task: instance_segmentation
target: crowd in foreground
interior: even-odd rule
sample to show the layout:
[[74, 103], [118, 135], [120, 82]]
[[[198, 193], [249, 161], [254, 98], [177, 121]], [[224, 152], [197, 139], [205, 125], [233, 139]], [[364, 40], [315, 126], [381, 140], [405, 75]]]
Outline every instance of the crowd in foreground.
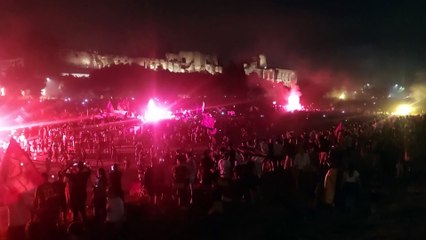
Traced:
[[[380, 188], [393, 180], [409, 176], [413, 161], [422, 157], [421, 144], [425, 139], [425, 119], [419, 116], [398, 118], [370, 117], [320, 129], [302, 130], [281, 130], [274, 126], [233, 117], [219, 120], [216, 127], [220, 130], [215, 134], [199, 124], [200, 118], [195, 117], [187, 120], [169, 121], [150, 126], [136, 126], [131, 122], [116, 119], [100, 120], [49, 126], [36, 130], [35, 146], [26, 147], [29, 153], [42, 152], [47, 154], [46, 167], [47, 173], [43, 173], [44, 183], [36, 189], [34, 201], [28, 202], [28, 197], [24, 195], [14, 204], [9, 206], [10, 222], [9, 239], [23, 239], [26, 233], [29, 239], [81, 239], [90, 232], [101, 239], [118, 239], [127, 236], [123, 234], [127, 221], [128, 193], [123, 190], [122, 183], [123, 174], [138, 174], [140, 185], [140, 201], [152, 207], [154, 214], [167, 215], [169, 208], [184, 212], [196, 209], [206, 215], [220, 215], [227, 211], [227, 207], [235, 205], [282, 204], [298, 207], [312, 213], [320, 209], [330, 213], [337, 211], [347, 215], [356, 214], [362, 206], [361, 195], [367, 195], [368, 211], [374, 212], [380, 201]], [[127, 143], [135, 147], [134, 157], [125, 156], [116, 150]], [[50, 177], [50, 164], [57, 161], [62, 167], [53, 183]], [[109, 171], [104, 168], [106, 157], [114, 162]], [[87, 186], [91, 175], [96, 175], [93, 186]], [[137, 171], [127, 171], [133, 164]]]

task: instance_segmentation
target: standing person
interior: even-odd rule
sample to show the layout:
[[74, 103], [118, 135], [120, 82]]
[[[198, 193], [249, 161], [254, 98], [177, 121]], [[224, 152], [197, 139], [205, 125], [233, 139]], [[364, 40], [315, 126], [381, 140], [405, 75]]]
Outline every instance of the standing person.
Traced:
[[97, 172], [95, 183], [93, 187], [93, 199], [94, 215], [95, 219], [98, 223], [102, 223], [106, 220], [106, 216], [107, 194], [107, 181], [106, 172], [103, 168], [99, 168]]
[[102, 158], [103, 152], [102, 146], [101, 144], [97, 144], [97, 148], [96, 152], [97, 150], [96, 161], [96, 166], [99, 166], [99, 162], [102, 168], [103, 166], [103, 162]]
[[338, 172], [338, 168], [332, 163], [331, 167], [330, 168], [327, 172], [324, 179], [324, 202], [327, 208], [331, 211], [334, 206], [335, 201], [336, 185]]
[[321, 134], [318, 140], [319, 150], [319, 157], [320, 163], [321, 165], [325, 165], [327, 163], [329, 151], [330, 151], [330, 142], [328, 138], [325, 134]]
[[73, 165], [66, 169], [65, 170], [65, 175], [69, 180], [69, 184], [70, 204], [73, 215], [73, 220], [78, 221], [80, 213], [83, 221], [87, 220], [86, 210], [87, 190], [87, 183], [90, 177], [91, 171], [82, 161], [78, 161], [77, 165]]
[[177, 192], [178, 198], [178, 205], [183, 208], [187, 208], [189, 204], [190, 198], [189, 180], [190, 176], [189, 171], [187, 164], [187, 156], [183, 154], [179, 154], [177, 157], [177, 161], [178, 163], [174, 170], [174, 180]]
[[220, 160], [218, 161], [219, 173], [219, 179], [218, 184], [222, 194], [222, 199], [229, 201], [231, 200], [231, 196], [230, 187], [233, 174], [231, 162], [230, 164], [230, 157], [229, 157], [224, 154], [224, 150], [223, 149], [220, 156]]
[[305, 170], [309, 167], [310, 163], [309, 155], [306, 151], [302, 146], [298, 146], [297, 154], [295, 156], [293, 173], [294, 179], [295, 184], [296, 182], [296, 189], [300, 189], [300, 182], [304, 180], [305, 174]]
[[37, 187], [34, 201], [33, 206], [35, 213], [34, 219], [37, 224], [35, 233], [38, 238], [36, 239], [57, 239], [58, 235], [58, 230], [57, 226], [59, 217], [60, 207], [57, 200], [57, 194], [55, 190], [54, 185], [48, 181], [48, 176], [47, 172], [42, 174], [43, 183]]
[[125, 220], [125, 208], [123, 200], [116, 192], [110, 191], [108, 192], [107, 207], [107, 214], [106, 219], [107, 231], [108, 235], [107, 239], [119, 239], [119, 236], [122, 231], [124, 222]]
[[57, 201], [60, 207], [60, 210], [62, 214], [62, 221], [65, 222], [67, 221], [68, 210], [66, 198], [66, 185], [63, 173], [60, 170], [58, 173], [58, 179], [52, 183], [56, 192]]
[[151, 162], [151, 166], [149, 166], [145, 172], [144, 179], [144, 185], [148, 192], [150, 196], [154, 206], [157, 205], [157, 201], [161, 195], [161, 189], [162, 177], [160, 171], [159, 162], [157, 158], [152, 158]]
[[354, 168], [353, 164], [349, 164], [349, 165], [343, 173], [342, 185], [342, 189], [344, 197], [345, 203], [345, 208], [349, 213], [353, 213], [355, 209], [357, 201], [359, 195], [360, 185], [360, 181], [359, 179], [360, 175], [358, 171]]
[[19, 194], [16, 200], [8, 205], [8, 221], [7, 240], [22, 240], [26, 238], [25, 234], [25, 230], [26, 224], [30, 221], [31, 215], [32, 205], [32, 200], [31, 193], [26, 192]]
[[201, 180], [203, 185], [207, 187], [211, 187], [212, 184], [214, 179], [214, 174], [213, 176], [214, 168], [215, 164], [213, 158], [213, 153], [211, 150], [207, 150], [204, 152], [204, 156], [202, 160], [201, 161], [201, 173], [202, 175]]
[[122, 174], [117, 163], [116, 163], [111, 166], [111, 170], [109, 174], [109, 180], [110, 184], [109, 187], [109, 191], [111, 191], [118, 195], [119, 196], [124, 200], [124, 193], [122, 187]]

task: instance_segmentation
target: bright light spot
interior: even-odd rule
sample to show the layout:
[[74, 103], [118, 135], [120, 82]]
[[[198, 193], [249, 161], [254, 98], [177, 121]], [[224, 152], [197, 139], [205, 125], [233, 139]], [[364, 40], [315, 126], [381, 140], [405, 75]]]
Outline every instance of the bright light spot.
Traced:
[[51, 79], [47, 77], [46, 80], [48, 82], [52, 81], [51, 80]]
[[290, 93], [287, 99], [287, 104], [284, 108], [288, 111], [296, 111], [303, 110], [303, 106], [300, 103], [300, 94], [301, 96], [300, 90], [299, 92], [297, 88], [292, 87], [290, 90]]
[[22, 162], [20, 162], [20, 166], [23, 167], [24, 165], [24, 163]]
[[1, 96], [5, 96], [6, 94], [5, 89], [6, 88], [2, 87], [0, 89], [0, 94]]
[[272, 104], [275, 105], [278, 103], [275, 101], [273, 101]]
[[42, 89], [41, 90], [41, 94], [42, 96], [46, 96], [46, 89], [44, 88]]
[[83, 101], [87, 103], [88, 101], [88, 99], [86, 99]]
[[55, 175], [52, 174], [51, 177], [53, 180], [55, 177]]
[[173, 115], [171, 111], [166, 108], [164, 108], [157, 106], [153, 99], [150, 99], [145, 110], [144, 116], [143, 119], [146, 122], [156, 122], [167, 119], [172, 119], [173, 117]]
[[346, 95], [343, 91], [339, 96], [338, 98], [341, 100], [345, 100], [346, 99]]
[[325, 118], [327, 116], [325, 114], [321, 117]]
[[395, 84], [394, 87], [397, 88], [398, 86], [398, 84]]
[[401, 104], [397, 106], [395, 112], [393, 112], [393, 115], [404, 116], [408, 115], [413, 114], [414, 109], [411, 105], [407, 104]]

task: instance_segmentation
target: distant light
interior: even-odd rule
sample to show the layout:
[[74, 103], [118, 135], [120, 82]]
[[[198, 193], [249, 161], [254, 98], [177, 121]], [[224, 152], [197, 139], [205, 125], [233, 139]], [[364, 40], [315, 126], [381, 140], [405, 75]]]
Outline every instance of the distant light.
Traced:
[[24, 163], [22, 162], [20, 162], [20, 166], [23, 167], [24, 165]]
[[83, 101], [87, 103], [88, 101], [88, 99], [86, 99]]
[[397, 106], [395, 112], [393, 112], [393, 115], [404, 116], [410, 115], [413, 114], [414, 109], [411, 105], [407, 104], [401, 104]]
[[143, 119], [146, 122], [157, 122], [161, 120], [170, 119], [174, 118], [173, 117], [173, 115], [171, 111], [166, 108], [158, 107], [153, 99], [150, 99], [145, 110], [144, 116]]
[[221, 112], [221, 115], [225, 115], [225, 113], [223, 112]]
[[46, 89], [44, 88], [42, 89], [41, 90], [41, 94], [42, 96], [46, 96]]
[[327, 116], [325, 114], [321, 117], [325, 118]]
[[275, 101], [273, 101], [272, 104], [275, 105], [278, 103]]
[[394, 88], [397, 88], [398, 86], [398, 84], [396, 84], [395, 83]]
[[341, 100], [345, 100], [346, 99], [346, 95], [343, 91], [339, 96], [338, 98]]
[[342, 110], [341, 113], [344, 114], [345, 114], [345, 110]]
[[135, 100], [135, 98], [133, 97], [130, 99]]
[[47, 77], [46, 80], [48, 82], [52, 81], [51, 80], [51, 79]]
[[55, 175], [52, 174], [51, 177], [53, 180], [55, 177]]
[[5, 96], [6, 94], [5, 89], [6, 88], [2, 87], [1, 86], [0, 91], [1, 96]]

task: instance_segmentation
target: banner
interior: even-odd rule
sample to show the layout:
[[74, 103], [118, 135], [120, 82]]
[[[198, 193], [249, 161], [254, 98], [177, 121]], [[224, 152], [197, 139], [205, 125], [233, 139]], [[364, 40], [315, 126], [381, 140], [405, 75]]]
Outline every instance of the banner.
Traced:
[[338, 126], [335, 128], [334, 133], [335, 137], [337, 138], [342, 130], [343, 129], [343, 125], [342, 122], [339, 122]]
[[42, 178], [39, 172], [24, 150], [20, 146], [12, 137], [0, 166], [0, 179], [1, 193], [0, 193], [6, 202], [10, 202], [15, 200], [19, 194], [33, 190], [42, 183]]
[[203, 119], [202, 117], [201, 125], [205, 127], [210, 129], [214, 129], [215, 122], [215, 118], [210, 114], [203, 114]]

